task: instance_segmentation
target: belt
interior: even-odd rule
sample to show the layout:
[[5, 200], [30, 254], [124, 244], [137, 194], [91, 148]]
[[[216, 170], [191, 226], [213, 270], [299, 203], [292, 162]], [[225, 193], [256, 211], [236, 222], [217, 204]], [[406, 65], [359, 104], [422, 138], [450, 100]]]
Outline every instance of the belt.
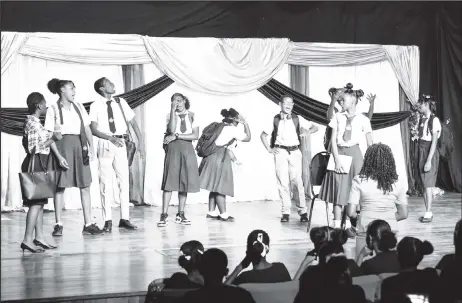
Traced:
[[124, 134], [126, 135], [114, 135], [112, 136], [118, 138], [123, 139], [128, 139], [128, 135]]
[[285, 150], [290, 154], [291, 151], [294, 151], [299, 149], [299, 145], [293, 146], [288, 146], [278, 145], [274, 145], [274, 147], [283, 149]]

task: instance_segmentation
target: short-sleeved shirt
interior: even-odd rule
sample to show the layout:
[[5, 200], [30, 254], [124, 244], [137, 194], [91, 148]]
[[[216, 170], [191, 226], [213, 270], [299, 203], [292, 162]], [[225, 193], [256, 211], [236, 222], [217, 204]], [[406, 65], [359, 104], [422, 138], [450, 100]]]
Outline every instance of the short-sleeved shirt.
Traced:
[[[195, 113], [187, 111], [186, 111], [180, 115], [186, 115], [183, 117], [186, 127], [186, 131], [182, 132], [181, 129], [181, 123], [182, 121], [179, 113], [175, 112], [176, 116], [178, 116], [175, 131], [174, 133], [183, 134], [190, 134], [193, 132], [193, 128], [198, 127], [197, 118]], [[169, 121], [170, 123], [170, 112], [166, 117], [166, 126], [168, 127]]]
[[44, 128], [40, 121], [36, 116], [28, 115], [24, 125], [24, 135], [27, 139], [27, 153], [31, 153], [35, 146], [35, 154], [49, 154], [51, 148], [45, 147], [44, 143], [50, 139], [49, 132]]
[[215, 143], [216, 146], [223, 146], [227, 144], [232, 140], [235, 139], [235, 140], [240, 141], [244, 140], [247, 136], [240, 126], [240, 125], [236, 126], [229, 124], [228, 124], [224, 126], [222, 131], [216, 140]]
[[379, 219], [385, 220], [389, 223], [392, 230], [397, 231], [397, 223], [395, 215], [396, 214], [396, 204], [407, 205], [406, 187], [404, 182], [399, 179], [393, 186], [393, 190], [385, 195], [383, 190], [377, 188], [377, 181], [370, 179], [364, 179], [359, 176], [357, 176], [353, 179], [348, 202], [349, 204], [360, 205], [361, 212], [358, 224], [358, 233], [365, 233], [367, 230], [368, 224], [374, 220]]
[[283, 263], [276, 262], [271, 264], [273, 265], [268, 268], [260, 270], [252, 270], [241, 273], [233, 282], [234, 285], [249, 283], [275, 283], [291, 281], [291, 277], [286, 267]]
[[[438, 139], [441, 135], [441, 128], [442, 130], [441, 124], [438, 118], [438, 117], [435, 116], [433, 119], [433, 125], [432, 132], [431, 134], [428, 130], [428, 124], [430, 119], [426, 119], [424, 123], [423, 124], [423, 136], [418, 139], [420, 139], [426, 141], [432, 141], [432, 135], [437, 134], [438, 134]], [[419, 123], [418, 125], [420, 126], [422, 120], [419, 117]]]
[[[98, 123], [98, 130], [103, 133], [110, 135], [123, 135], [127, 133], [127, 126], [122, 112], [120, 108], [119, 104], [116, 103], [114, 98], [111, 98], [111, 102], [110, 105], [112, 109], [113, 114], [113, 118], [116, 130], [115, 133], [111, 133], [109, 125], [108, 110], [107, 99], [101, 96], [100, 98], [91, 104], [90, 109], [90, 121]], [[120, 99], [120, 103], [128, 123], [136, 116], [134, 112], [123, 98], [118, 98]]]
[[347, 146], [347, 147], [359, 144], [364, 135], [372, 132], [370, 121], [367, 117], [360, 113], [357, 113], [351, 121], [351, 139], [347, 142], [344, 141], [343, 137], [346, 129], [348, 117], [346, 112], [335, 113], [328, 126], [337, 130], [337, 145], [340, 146]]
[[[58, 106], [59, 101], [52, 104], [47, 110], [45, 122], [45, 127], [48, 131], [53, 132], [59, 132], [63, 135], [79, 135], [81, 130], [81, 121], [79, 115], [75, 110], [74, 106], [71, 103], [69, 109], [62, 107], [63, 120], [63, 124], [61, 124], [60, 113]], [[89, 126], [91, 121], [87, 112], [82, 104], [77, 102], [74, 102], [81, 114], [84, 126]]]
[[[278, 127], [278, 131], [275, 142], [276, 145], [287, 146], [296, 146], [301, 144], [298, 137], [296, 128], [295, 124], [292, 120], [291, 115], [293, 114], [284, 114], [281, 112], [279, 114], [281, 118]], [[313, 124], [309, 121], [298, 115], [299, 121], [299, 127], [307, 130], [311, 128]], [[273, 131], [274, 127], [274, 118], [264, 131], [266, 134], [271, 135]]]

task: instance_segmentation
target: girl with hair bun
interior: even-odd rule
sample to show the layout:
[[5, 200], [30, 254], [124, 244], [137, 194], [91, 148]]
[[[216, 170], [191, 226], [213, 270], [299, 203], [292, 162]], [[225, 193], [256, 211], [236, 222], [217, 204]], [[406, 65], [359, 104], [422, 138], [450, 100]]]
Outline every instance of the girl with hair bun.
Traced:
[[[389, 224], [383, 220], [374, 220], [369, 225], [367, 229], [366, 240], [366, 244], [357, 256], [357, 262], [364, 276], [365, 275], [388, 273], [395, 273], [400, 271], [400, 265], [398, 261], [398, 256], [396, 251], [397, 239]], [[362, 258], [373, 255], [373, 257], [363, 262]]]
[[[233, 222], [234, 218], [227, 213], [226, 206], [226, 196], [234, 197], [234, 183], [231, 159], [235, 158], [233, 154], [229, 152], [229, 146], [237, 142], [249, 142], [251, 139], [251, 134], [249, 126], [246, 120], [234, 108], [220, 110], [223, 117], [222, 123], [217, 125], [217, 132], [220, 131], [214, 143], [217, 148], [213, 153], [203, 158], [199, 167], [200, 183], [201, 188], [209, 191], [209, 211], [206, 218], [217, 219], [228, 222]], [[239, 123], [243, 124], [244, 132], [238, 127]], [[219, 213], [215, 212], [218, 205]]]
[[188, 193], [196, 193], [200, 191], [197, 159], [192, 142], [199, 138], [199, 131], [198, 120], [195, 113], [189, 110], [191, 105], [189, 99], [181, 93], [174, 93], [171, 98], [171, 108], [170, 112], [167, 116], [166, 123], [167, 129], [164, 140], [164, 147], [166, 152], [164, 162], [163, 178], [161, 188], [163, 192], [162, 201], [162, 212], [158, 223], [158, 227], [165, 227], [168, 223], [168, 210], [171, 199], [172, 192], [178, 192], [178, 211], [175, 217], [175, 223], [186, 225], [190, 225], [191, 221], [185, 216], [185, 209]]
[[[327, 172], [320, 189], [319, 198], [334, 205], [334, 228], [341, 228], [341, 220], [342, 208], [347, 205], [349, 195], [353, 178], [360, 173], [363, 162], [363, 157], [358, 144], [364, 135], [367, 141], [368, 146], [372, 145], [372, 131], [369, 119], [356, 111], [356, 106], [359, 100], [364, 94], [362, 90], [353, 90], [353, 85], [349, 82], [345, 87], [339, 99], [343, 111], [335, 114], [329, 124], [332, 129], [332, 152], [330, 161], [334, 160], [335, 166], [335, 170]], [[351, 219], [351, 224], [354, 232], [357, 223]]]
[[418, 123], [418, 134], [419, 138], [417, 155], [418, 171], [417, 175], [420, 179], [424, 189], [424, 201], [426, 210], [425, 214], [418, 219], [423, 223], [430, 223], [433, 219], [432, 209], [433, 193], [432, 191], [435, 186], [438, 172], [439, 158], [439, 153], [437, 149], [437, 142], [441, 135], [442, 126], [440, 120], [435, 115], [436, 106], [435, 101], [431, 95], [422, 95], [418, 101], [418, 110], [421, 114]]
[[53, 232], [53, 236], [62, 236], [63, 230], [63, 225], [61, 221], [61, 214], [64, 203], [64, 190], [67, 188], [76, 187], [80, 189], [81, 200], [84, 219], [83, 234], [90, 235], [102, 234], [102, 230], [92, 221], [91, 208], [90, 186], [92, 182], [92, 177], [90, 167], [90, 163], [93, 159], [93, 137], [90, 127], [90, 118], [86, 110], [82, 104], [74, 101], [75, 95], [75, 86], [73, 82], [69, 80], [61, 80], [54, 78], [48, 82], [48, 87], [51, 93], [58, 95], [59, 99], [49, 107], [46, 114], [45, 127], [50, 133], [54, 133], [60, 140], [55, 143], [61, 154], [65, 157], [70, 167], [62, 172], [54, 200], [55, 206], [55, 216], [56, 224]]
[[[286, 267], [283, 263], [277, 262], [270, 263], [265, 259], [270, 249], [270, 239], [268, 234], [262, 230], [254, 230], [248, 235], [247, 242], [246, 255], [242, 262], [238, 265], [231, 275], [227, 279], [225, 283], [237, 285], [248, 283], [274, 283], [291, 281], [291, 277]], [[254, 269], [241, 273], [245, 269], [246, 269], [251, 263]]]
[[[32, 92], [27, 99], [27, 106], [29, 110], [29, 114], [24, 124], [23, 137], [22, 144], [27, 154], [21, 166], [21, 172], [29, 172], [29, 165], [33, 164], [32, 168], [34, 172], [47, 171], [52, 171], [58, 169], [58, 164], [63, 168], [68, 168], [68, 164], [66, 160], [59, 151], [56, 146], [57, 137], [50, 134], [42, 125], [40, 119], [47, 111], [46, 101], [43, 95], [37, 92]], [[27, 250], [33, 253], [42, 253], [46, 249], [56, 248], [56, 246], [48, 243], [45, 239], [43, 231], [43, 206], [48, 203], [48, 199], [41, 199], [29, 200], [23, 197], [23, 205], [28, 208], [24, 238], [20, 246], [23, 251]], [[35, 239], [32, 238], [35, 230]]]
[[417, 268], [425, 255], [429, 255], [433, 253], [434, 249], [433, 245], [427, 241], [422, 241], [413, 237], [404, 237], [399, 243], [397, 247], [398, 260], [400, 265], [400, 271], [397, 275], [384, 279], [381, 286], [380, 294], [375, 296], [383, 302], [387, 303], [396, 302], [404, 296], [411, 294], [417, 294], [426, 296], [429, 302], [441, 302], [441, 290], [437, 271], [433, 268], [428, 268], [421, 270]]

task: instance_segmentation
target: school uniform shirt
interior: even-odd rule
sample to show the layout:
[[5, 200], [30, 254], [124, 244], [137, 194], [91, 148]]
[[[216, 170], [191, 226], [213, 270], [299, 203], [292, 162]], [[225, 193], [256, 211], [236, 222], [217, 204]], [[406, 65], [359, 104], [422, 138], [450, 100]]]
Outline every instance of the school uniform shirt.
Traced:
[[[64, 124], [61, 124], [60, 113], [58, 106], [58, 102], [54, 102], [47, 110], [45, 122], [45, 129], [51, 132], [59, 132], [63, 135], [80, 135], [81, 127], [81, 121], [79, 115], [75, 110], [74, 106], [71, 104], [68, 110], [63, 106], [62, 109], [63, 120]], [[87, 112], [82, 104], [75, 101], [74, 103], [80, 111], [82, 118], [84, 126], [89, 126], [91, 121]]]
[[259, 270], [252, 270], [241, 273], [233, 282], [234, 285], [249, 283], [275, 283], [291, 281], [292, 280], [289, 272], [284, 264], [279, 262], [274, 262], [271, 267], [265, 269]]
[[45, 147], [44, 143], [50, 139], [50, 135], [48, 131], [44, 127], [36, 116], [28, 115], [25, 124], [24, 130], [24, 134], [27, 138], [27, 151], [30, 155], [35, 146], [35, 154], [43, 154], [48, 155], [50, 151], [50, 147]]
[[438, 134], [438, 138], [440, 138], [441, 134], [441, 128], [442, 130], [441, 124], [438, 118], [435, 116], [433, 120], [433, 128], [432, 130], [433, 134], [426, 130], [428, 130], [429, 117], [423, 121], [422, 122], [422, 117], [419, 118], [418, 128], [423, 127], [423, 136], [419, 137], [420, 140], [427, 141], [432, 141], [432, 135], [439, 133]]
[[345, 142], [343, 137], [347, 126], [347, 122], [348, 118], [346, 112], [335, 113], [328, 126], [332, 128], [337, 130], [337, 145], [339, 146], [350, 147], [359, 144], [362, 139], [364, 135], [372, 132], [370, 121], [367, 117], [360, 113], [357, 113], [351, 121], [351, 139]]
[[223, 146], [227, 144], [233, 139], [240, 141], [244, 140], [247, 136], [243, 130], [241, 125], [236, 126], [232, 125], [228, 125], [224, 126], [222, 131], [215, 141], [215, 145], [218, 146]]
[[[190, 112], [188, 110], [181, 114], [181, 115], [185, 114], [184, 119], [186, 127], [186, 129], [183, 133], [181, 130], [181, 120], [179, 112], [175, 112], [175, 114], [178, 118], [177, 119], [176, 126], [174, 134], [176, 133], [181, 134], [190, 134], [193, 132], [193, 128], [198, 127], [198, 121], [195, 113], [192, 114], [193, 120], [192, 124], [191, 121]], [[166, 125], [168, 128], [168, 125], [170, 121], [170, 112], [166, 117]]]
[[357, 225], [358, 233], [366, 233], [369, 223], [377, 219], [381, 219], [387, 221], [393, 231], [397, 231], [397, 221], [395, 216], [396, 210], [396, 204], [407, 205], [406, 186], [403, 180], [399, 179], [393, 186], [393, 190], [385, 195], [382, 189], [378, 189], [377, 181], [370, 179], [363, 179], [359, 176], [355, 176], [352, 182], [348, 203], [355, 205], [360, 205], [361, 213]]
[[[98, 130], [103, 133], [109, 135], [123, 135], [127, 134], [127, 126], [122, 112], [119, 105], [112, 97], [110, 105], [112, 109], [114, 122], [116, 131], [115, 133], [112, 133], [109, 126], [108, 109], [107, 101], [109, 100], [101, 96], [100, 98], [92, 103], [90, 107], [90, 113], [89, 117], [92, 122], [96, 122], [98, 125]], [[126, 118], [129, 123], [135, 116], [134, 112], [123, 98], [119, 98], [120, 102]]]
[[[287, 114], [279, 113], [281, 119], [278, 126], [278, 131], [275, 142], [275, 145], [287, 146], [288, 147], [300, 145], [300, 143], [295, 124], [292, 120], [291, 114]], [[309, 121], [299, 115], [298, 116], [299, 120], [300, 132], [302, 132], [302, 128], [307, 130], [311, 128], [313, 124]], [[271, 122], [264, 131], [267, 135], [271, 136], [274, 128], [274, 119], [272, 119]]]

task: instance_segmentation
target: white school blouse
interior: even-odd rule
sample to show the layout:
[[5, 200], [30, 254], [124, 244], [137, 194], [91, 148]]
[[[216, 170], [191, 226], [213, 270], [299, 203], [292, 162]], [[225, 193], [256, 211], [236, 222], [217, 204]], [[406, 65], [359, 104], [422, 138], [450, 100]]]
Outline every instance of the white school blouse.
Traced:
[[[72, 104], [69, 109], [62, 107], [63, 120], [64, 124], [61, 124], [60, 114], [58, 106], [58, 102], [54, 102], [51, 106], [48, 107], [45, 120], [45, 127], [48, 131], [53, 132], [61, 132], [62, 135], [80, 135], [81, 127], [81, 121], [79, 115]], [[87, 112], [82, 104], [77, 102], [74, 103], [80, 111], [84, 125], [85, 126], [89, 126], [91, 121]]]
[[224, 126], [222, 131], [216, 140], [215, 143], [216, 146], [223, 146], [229, 143], [232, 139], [236, 139], [237, 141], [241, 141], [245, 139], [247, 136], [245, 133], [241, 124], [237, 125], [239, 126], [229, 125]]
[[[101, 97], [90, 105], [90, 120], [97, 123], [99, 131], [108, 135], [123, 135], [127, 133], [127, 126], [122, 112], [118, 103], [116, 103], [114, 98], [111, 98], [112, 102], [111, 103], [116, 131], [114, 134], [110, 131], [108, 113], [107, 98]], [[135, 117], [135, 113], [133, 111], [124, 99], [120, 97], [120, 103], [124, 112], [124, 113], [128, 123]]]
[[[438, 118], [438, 117], [435, 116], [433, 120], [433, 126], [432, 133], [426, 130], [428, 130], [429, 117], [423, 124], [423, 136], [419, 138], [420, 140], [427, 141], [432, 141], [432, 135], [434, 134], [438, 134], [438, 138], [440, 138], [441, 134], [441, 128], [442, 130], [441, 124]], [[419, 118], [419, 122], [418, 127], [422, 126], [421, 125], [421, 118]]]
[[352, 120], [351, 125], [351, 139], [347, 142], [344, 141], [343, 138], [347, 124], [347, 115], [345, 112], [341, 112], [334, 115], [329, 124], [329, 128], [330, 127], [337, 130], [337, 145], [347, 147], [353, 146], [359, 144], [362, 139], [364, 135], [372, 132], [371, 124], [369, 119], [361, 113], [357, 113]]
[[[185, 114], [184, 118], [186, 123], [186, 130], [185, 132], [181, 132], [181, 119], [179, 116], [180, 114], [177, 112], [174, 113], [178, 116], [177, 121], [175, 131], [174, 133], [183, 134], [190, 134], [193, 132], [193, 128], [198, 127], [197, 116], [196, 114], [191, 112], [187, 111], [186, 111], [182, 114]], [[170, 121], [170, 113], [168, 113], [166, 117], [166, 125], [168, 128], [168, 125]], [[189, 115], [191, 113], [193, 114], [193, 122], [191, 123]]]

